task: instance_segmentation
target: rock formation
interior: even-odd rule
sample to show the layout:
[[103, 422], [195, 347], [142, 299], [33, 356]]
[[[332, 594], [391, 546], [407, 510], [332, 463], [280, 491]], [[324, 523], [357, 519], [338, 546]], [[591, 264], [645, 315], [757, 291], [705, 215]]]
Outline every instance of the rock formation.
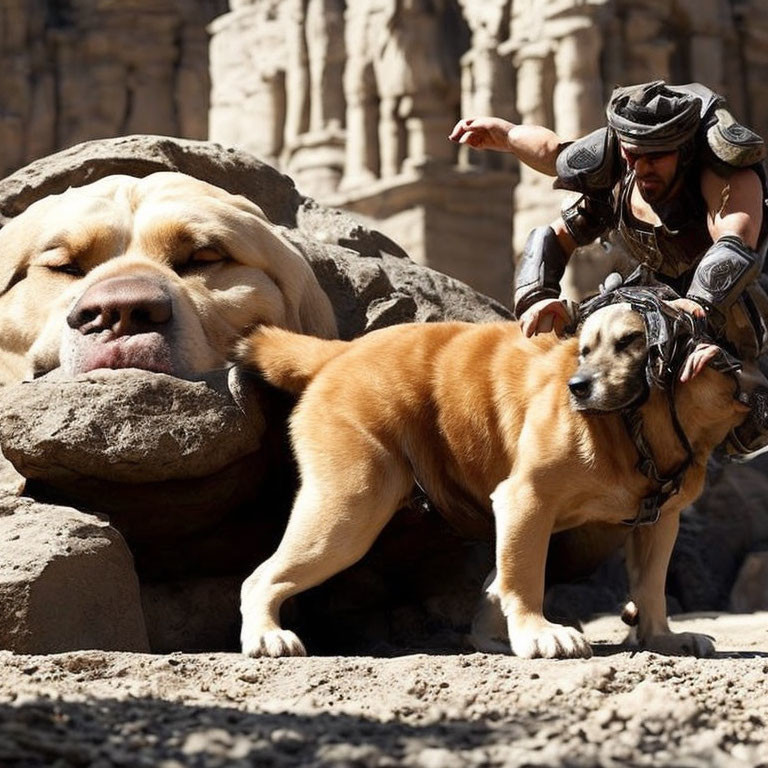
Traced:
[[[110, 554], [119, 541], [126, 566], [112, 573], [127, 616], [143, 616], [153, 650], [235, 647], [238, 624], [236, 592], [243, 577], [275, 547], [290, 505], [294, 480], [284, 437], [288, 402], [233, 369], [190, 382], [152, 374], [103, 371], [66, 382], [53, 373], [34, 382], [0, 387], [0, 439], [5, 455], [27, 479], [25, 494], [46, 505], [46, 514], [25, 516], [23, 539], [48, 541], [49, 515], [61, 514], [66, 521], [75, 507], [109, 515]], [[394, 242], [345, 213], [322, 207], [297, 193], [292, 181], [249, 155], [208, 143], [144, 136], [85, 143], [30, 165], [0, 183], [0, 214], [13, 217], [38, 198], [115, 172], [142, 176], [162, 168], [186, 172], [253, 199], [310, 261], [336, 312], [340, 334], [346, 339], [392, 323], [446, 319], [484, 321], [510, 317], [503, 306], [444, 275], [415, 265]], [[0, 574], [0, 590], [20, 612], [15, 628], [0, 636], [0, 644], [19, 651], [54, 650], [47, 639], [40, 645], [38, 628], [25, 630], [30, 612], [19, 601], [30, 592], [56, 602], [61, 612], [81, 616], [80, 598], [63, 590], [34, 592], [38, 571], [25, 578], [12, 567], [18, 553], [0, 537], [0, 559], [9, 564]], [[419, 531], [432, 545], [406, 568], [414, 580], [431, 579], [420, 571], [426, 557], [454, 559], [466, 546], [438, 519], [418, 512], [402, 513], [389, 534], [390, 540]], [[64, 527], [53, 548], [40, 553], [38, 568], [43, 574], [50, 560], [66, 570], [67, 547], [71, 549], [78, 578], [99, 581], [101, 556], [82, 561], [78, 530]], [[1, 485], [8, 510], [27, 509], [32, 502], [18, 499], [18, 475], [4, 470]], [[145, 649], [147, 640], [126, 631], [122, 648]], [[107, 624], [120, 601], [97, 602]], [[200, 612], [187, 610], [190, 604], [219, 605], [219, 610]], [[141, 583], [141, 603], [130, 561], [132, 555]], [[94, 546], [101, 553], [104, 530], [99, 527]], [[97, 643], [84, 629], [81, 643]], [[73, 647], [69, 634], [60, 649]], [[377, 581], [375, 566], [366, 578]], [[424, 607], [411, 607], [423, 619]]]

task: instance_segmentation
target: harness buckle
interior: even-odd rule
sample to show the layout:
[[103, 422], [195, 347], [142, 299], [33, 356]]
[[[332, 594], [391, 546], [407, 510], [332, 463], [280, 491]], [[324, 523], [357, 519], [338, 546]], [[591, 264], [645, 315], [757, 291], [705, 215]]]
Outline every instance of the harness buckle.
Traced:
[[637, 514], [634, 518], [623, 520], [622, 524], [634, 527], [642, 525], [651, 525], [657, 523], [660, 517], [661, 506], [666, 500], [664, 493], [648, 495], [641, 500], [639, 509]]

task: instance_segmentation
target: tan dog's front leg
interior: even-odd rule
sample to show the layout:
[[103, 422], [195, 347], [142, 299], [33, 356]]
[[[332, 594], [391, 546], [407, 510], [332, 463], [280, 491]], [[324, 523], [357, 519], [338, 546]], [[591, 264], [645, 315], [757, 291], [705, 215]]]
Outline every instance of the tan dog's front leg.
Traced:
[[515, 655], [526, 658], [544, 657], [549, 658], [590, 657], [592, 652], [589, 644], [583, 635], [575, 629], [546, 621], [543, 612], [544, 583], [547, 552], [554, 521], [551, 510], [544, 509], [535, 490], [528, 482], [513, 477], [501, 482], [491, 496], [496, 526], [496, 556], [497, 576], [488, 588], [488, 594], [497, 596], [506, 619], [511, 650]]
[[679, 527], [680, 510], [666, 510], [657, 523], [638, 527], [632, 531], [626, 546], [626, 559], [631, 598], [634, 603], [637, 614], [637, 625], [630, 634], [628, 641], [643, 648], [665, 654], [706, 656], [714, 654], [714, 645], [711, 638], [706, 635], [694, 633], [675, 633], [670, 630], [667, 617], [665, 589], [668, 566]]

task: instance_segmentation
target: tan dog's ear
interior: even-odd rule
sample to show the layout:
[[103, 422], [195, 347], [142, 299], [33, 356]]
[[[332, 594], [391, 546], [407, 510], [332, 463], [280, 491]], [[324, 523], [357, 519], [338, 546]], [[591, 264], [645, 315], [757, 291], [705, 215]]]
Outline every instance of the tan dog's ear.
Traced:
[[679, 379], [682, 383], [690, 380], [700, 373], [706, 366], [710, 362], [716, 357], [720, 350], [717, 345], [709, 343], [700, 342], [689, 355], [682, 368]]

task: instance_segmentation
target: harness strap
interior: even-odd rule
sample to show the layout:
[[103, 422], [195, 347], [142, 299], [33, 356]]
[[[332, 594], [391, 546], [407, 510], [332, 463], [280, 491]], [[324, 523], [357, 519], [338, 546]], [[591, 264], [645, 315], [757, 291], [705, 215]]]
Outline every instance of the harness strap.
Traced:
[[674, 430], [679, 441], [686, 453], [686, 457], [671, 476], [664, 476], [660, 474], [643, 431], [643, 418], [638, 408], [625, 410], [622, 414], [628, 433], [639, 455], [637, 469], [657, 485], [658, 490], [642, 499], [637, 515], [633, 518], [623, 520], [622, 524], [636, 526], [656, 523], [660, 516], [661, 507], [680, 490], [685, 474], [693, 459], [692, 447], [679, 421], [674, 404], [674, 383], [666, 390], [667, 402]]

